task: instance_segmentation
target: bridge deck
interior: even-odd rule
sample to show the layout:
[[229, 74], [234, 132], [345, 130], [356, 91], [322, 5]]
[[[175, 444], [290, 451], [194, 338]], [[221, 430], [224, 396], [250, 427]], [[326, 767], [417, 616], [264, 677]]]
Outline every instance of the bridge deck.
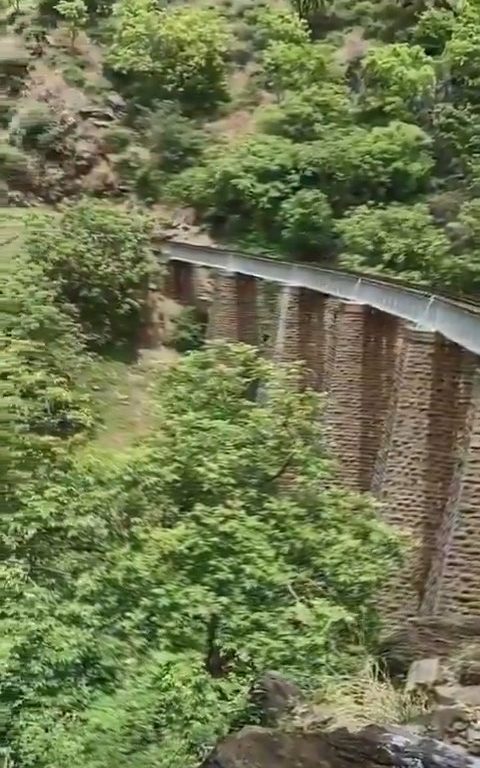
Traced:
[[286, 286], [303, 287], [342, 299], [368, 305], [406, 320], [420, 327], [437, 332], [458, 345], [480, 355], [480, 310], [475, 305], [436, 295], [413, 288], [374, 278], [361, 276], [338, 270], [251, 256], [213, 247], [194, 245], [177, 241], [166, 241], [161, 246], [162, 254], [169, 260], [181, 261], [204, 267], [252, 276]]

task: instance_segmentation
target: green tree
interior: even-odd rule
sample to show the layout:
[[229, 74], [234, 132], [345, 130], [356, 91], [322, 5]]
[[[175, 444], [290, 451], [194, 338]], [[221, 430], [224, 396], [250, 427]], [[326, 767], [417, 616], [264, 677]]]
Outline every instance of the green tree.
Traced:
[[[16, 559], [7, 563], [1, 605], [2, 630], [0, 706], [5, 715], [7, 741], [19, 766], [116, 766], [194, 768], [215, 739], [225, 733], [246, 709], [247, 692], [260, 671], [273, 668], [311, 687], [328, 671], [354, 669], [362, 650], [354, 645], [358, 633], [368, 639], [373, 628], [375, 593], [400, 556], [399, 538], [380, 522], [370, 500], [335, 487], [318, 417], [322, 399], [312, 391], [298, 392], [299, 369], [272, 365], [253, 348], [222, 345], [191, 353], [160, 379], [154, 399], [164, 427], [128, 454], [99, 457], [87, 453], [22, 493], [15, 518], [2, 518], [0, 538], [15, 547]], [[260, 386], [267, 397], [255, 398]]]
[[18, 255], [5, 273], [0, 292], [0, 300], [10, 311], [3, 316], [0, 344], [3, 393], [9, 404], [9, 413], [16, 426], [19, 443], [27, 453], [35, 453], [38, 462], [59, 450], [66, 440], [89, 431], [92, 425], [92, 412], [88, 396], [77, 383], [86, 370], [89, 362], [85, 352], [84, 341], [76, 324], [56, 303], [56, 293], [41, 265], [33, 263], [28, 257]]
[[334, 234], [332, 210], [325, 194], [315, 189], [303, 189], [283, 202], [279, 214], [282, 240], [286, 248], [298, 258], [307, 257], [321, 257], [327, 255], [332, 255]]
[[446, 43], [441, 61], [445, 79], [449, 92], [449, 100], [460, 106], [466, 101], [478, 106], [479, 100], [480, 72], [479, 56], [480, 46], [477, 32], [480, 19], [479, 9], [476, 3], [465, 2], [462, 11], [458, 16], [450, 38]]
[[66, 208], [60, 216], [34, 215], [27, 221], [26, 247], [31, 260], [42, 266], [55, 288], [60, 305], [73, 308], [91, 345], [97, 348], [110, 344], [129, 343], [135, 338], [141, 324], [150, 280], [156, 270], [151, 248], [151, 219], [138, 211], [123, 209], [104, 202], [83, 200]]
[[480, 290], [480, 198], [473, 198], [463, 203], [455, 220], [449, 223], [447, 227], [447, 232], [452, 242], [452, 256], [445, 271], [444, 282], [456, 292], [475, 296]]
[[438, 56], [442, 54], [448, 41], [450, 40], [454, 31], [456, 23], [456, 15], [453, 9], [440, 8], [432, 6], [426, 9], [420, 16], [413, 32], [413, 37], [416, 42], [423, 47], [427, 54], [431, 56]]
[[207, 141], [207, 135], [194, 121], [181, 114], [177, 104], [170, 102], [163, 102], [155, 106], [142, 123], [147, 131], [147, 143], [152, 154], [153, 163], [160, 169], [168, 173], [179, 172], [197, 162], [206, 147]]
[[291, 0], [291, 4], [294, 9], [298, 14], [300, 18], [308, 20], [316, 13], [324, 9], [325, 5], [325, 0]]
[[317, 186], [328, 195], [329, 200], [336, 213], [342, 212], [351, 205], [372, 201], [408, 200], [414, 195], [427, 189], [434, 163], [431, 154], [431, 141], [426, 133], [414, 125], [394, 121], [384, 126], [377, 126], [369, 130], [360, 126], [349, 127], [315, 142], [298, 145], [298, 168], [304, 183]]
[[108, 57], [109, 62], [115, 71], [124, 76], [131, 91], [140, 101], [147, 104], [159, 99], [178, 99], [188, 111], [207, 110], [226, 97], [226, 58], [228, 50], [229, 32], [223, 17], [214, 10], [191, 7], [170, 7], [165, 10], [159, 10], [155, 0], [119, 0], [115, 8], [113, 38]]
[[362, 77], [364, 89], [361, 101], [363, 108], [373, 115], [381, 115], [396, 119], [407, 120], [423, 115], [431, 108], [435, 96], [436, 80], [434, 63], [419, 46], [404, 44], [373, 47], [366, 55], [362, 63]]
[[80, 30], [86, 25], [88, 17], [88, 9], [85, 0], [59, 0], [56, 6], [56, 10], [65, 21], [69, 30], [71, 47], [74, 48], [76, 39]]
[[299, 45], [308, 43], [309, 37], [307, 24], [294, 13], [268, 6], [264, 7], [254, 8], [246, 15], [246, 19], [252, 28], [252, 45], [256, 51], [261, 51], [275, 43], [285, 43]]
[[280, 103], [275, 105], [270, 105], [259, 112], [258, 117], [259, 128], [266, 133], [283, 136], [297, 142], [312, 141], [325, 135], [331, 130], [353, 122], [354, 114], [347, 86], [342, 83], [326, 83], [306, 88], [299, 91], [289, 91], [285, 93]]
[[197, 205], [209, 215], [213, 223], [228, 223], [232, 230], [242, 230], [255, 227], [261, 231], [273, 232], [278, 209], [283, 200], [299, 188], [299, 178], [295, 172], [296, 158], [295, 145], [289, 140], [275, 136], [258, 135], [234, 145], [224, 152], [214, 152], [207, 159], [206, 165], [190, 174], [179, 176], [172, 190], [190, 204]]
[[343, 260], [346, 265], [354, 269], [397, 275], [413, 283], [437, 285], [445, 282], [451, 257], [449, 241], [445, 233], [435, 222], [426, 205], [420, 203], [411, 206], [394, 204], [387, 207], [378, 208], [363, 206], [355, 210], [347, 217], [337, 223], [337, 228], [342, 237], [344, 248]]
[[273, 90], [277, 97], [281, 97], [286, 91], [302, 89], [315, 85], [327, 79], [335, 79], [337, 74], [331, 59], [331, 49], [319, 44], [301, 44], [285, 42], [274, 42], [267, 46], [263, 53], [263, 66], [268, 87]]

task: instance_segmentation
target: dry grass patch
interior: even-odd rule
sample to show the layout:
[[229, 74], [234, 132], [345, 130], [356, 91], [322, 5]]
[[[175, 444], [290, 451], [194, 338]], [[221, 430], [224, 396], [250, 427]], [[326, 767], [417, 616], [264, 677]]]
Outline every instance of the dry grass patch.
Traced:
[[320, 714], [326, 719], [330, 717], [332, 727], [344, 726], [351, 730], [357, 730], [371, 724], [382, 726], [391, 726], [411, 723], [430, 710], [429, 701], [426, 693], [418, 691], [409, 691], [393, 683], [374, 660], [369, 659], [357, 674], [346, 679], [338, 678], [328, 680], [316, 696], [311, 711], [306, 712], [306, 721], [317, 722]]

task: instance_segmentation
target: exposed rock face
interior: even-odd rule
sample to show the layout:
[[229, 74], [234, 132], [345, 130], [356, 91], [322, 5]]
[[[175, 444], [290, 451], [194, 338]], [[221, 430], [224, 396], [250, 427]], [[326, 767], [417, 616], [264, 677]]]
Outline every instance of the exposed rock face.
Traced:
[[270, 726], [277, 724], [280, 718], [290, 711], [293, 706], [302, 698], [300, 689], [294, 684], [286, 679], [281, 675], [275, 672], [266, 672], [255, 685], [251, 695], [252, 701], [260, 711], [262, 724]]
[[344, 728], [329, 732], [303, 732], [299, 730], [291, 732], [249, 727], [227, 737], [202, 764], [201, 768], [386, 768], [390, 766], [397, 768], [479, 768], [480, 761], [460, 748], [452, 747], [438, 741], [424, 738], [401, 728], [386, 730], [371, 726], [357, 733], [351, 733]]

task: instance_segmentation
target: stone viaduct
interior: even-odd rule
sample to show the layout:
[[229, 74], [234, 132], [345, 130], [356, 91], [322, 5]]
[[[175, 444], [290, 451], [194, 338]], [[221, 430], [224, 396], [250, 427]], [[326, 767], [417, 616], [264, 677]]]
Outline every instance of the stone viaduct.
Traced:
[[414, 545], [403, 572], [397, 574], [381, 598], [385, 613], [398, 623], [409, 617], [480, 617], [480, 314], [470, 307], [394, 284], [338, 272], [250, 257], [214, 249], [171, 242], [162, 245], [162, 254], [169, 262], [169, 289], [172, 297], [184, 304], [194, 303], [199, 268], [209, 269], [214, 282], [214, 293], [209, 312], [209, 337], [260, 344], [266, 328], [270, 334], [276, 360], [305, 360], [311, 386], [326, 393], [326, 419], [342, 482], [355, 491], [370, 492], [381, 501], [385, 520], [411, 534]]

